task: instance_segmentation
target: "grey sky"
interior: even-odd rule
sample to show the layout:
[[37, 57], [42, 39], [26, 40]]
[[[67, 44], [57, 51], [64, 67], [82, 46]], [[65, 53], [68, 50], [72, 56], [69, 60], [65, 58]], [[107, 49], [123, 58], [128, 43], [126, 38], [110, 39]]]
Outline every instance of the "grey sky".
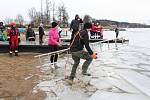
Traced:
[[[150, 0], [55, 0], [57, 6], [58, 4], [64, 3], [66, 7], [69, 14], [70, 19], [69, 21], [74, 18], [75, 14], [79, 14], [82, 18], [85, 14], [89, 14], [91, 17], [99, 19], [106, 19], [119, 21], [136, 22], [150, 24], [150, 15], [149, 10], [150, 12], [150, 5], [149, 7], [150, 1]], [[35, 7], [39, 12], [41, 7], [40, 5], [41, 1], [42, 0], [1, 0], [0, 13], [0, 20], [4, 19], [7, 17], [15, 18], [16, 15], [20, 13], [21, 14], [23, 15], [26, 20], [29, 20], [27, 13], [28, 13], [28, 9]]]

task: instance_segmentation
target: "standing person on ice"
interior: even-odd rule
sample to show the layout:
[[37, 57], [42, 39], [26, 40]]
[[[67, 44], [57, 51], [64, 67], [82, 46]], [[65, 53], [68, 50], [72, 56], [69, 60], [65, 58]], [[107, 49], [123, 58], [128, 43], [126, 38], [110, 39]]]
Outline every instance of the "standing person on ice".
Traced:
[[117, 26], [115, 29], [116, 37], [117, 40], [119, 34], [119, 30]]
[[77, 32], [78, 30], [79, 32], [79, 27], [80, 23], [83, 23], [82, 19], [80, 18], [78, 14], [76, 14], [75, 17], [75, 19], [71, 21], [70, 28], [70, 30], [73, 30], [72, 33], [73, 34]]
[[43, 41], [43, 35], [45, 35], [44, 31], [43, 24], [41, 23], [38, 30], [39, 30], [39, 44], [42, 45]]
[[[88, 73], [87, 72], [88, 68], [90, 64], [92, 61], [92, 59], [96, 59], [97, 58], [97, 54], [92, 51], [89, 45], [89, 38], [88, 33], [91, 29], [92, 28], [92, 24], [90, 23], [85, 23], [84, 25], [84, 29], [75, 33], [76, 34], [72, 34], [71, 39], [70, 49], [72, 56], [72, 60], [73, 58], [74, 62], [71, 73], [69, 77], [69, 83], [72, 83], [74, 78], [75, 78], [76, 70], [80, 62], [80, 59], [84, 59], [87, 60], [83, 63], [82, 68], [82, 74], [85, 75], [89, 76], [92, 74]], [[84, 50], [84, 45], [85, 47], [87, 51]]]
[[8, 36], [7, 36], [9, 43], [10, 49], [9, 53], [11, 56], [13, 52], [15, 52], [15, 56], [18, 56], [18, 48], [20, 40], [19, 31], [16, 27], [16, 23], [12, 22], [11, 24], [10, 22], [10, 29], [8, 29]]
[[[61, 43], [60, 39], [59, 34], [57, 27], [58, 24], [56, 22], [52, 22], [52, 27], [49, 32], [48, 35], [48, 44], [50, 48], [50, 52], [58, 51], [58, 47], [61, 46], [60, 41]], [[50, 59], [52, 66], [52, 68], [58, 68], [58, 66], [56, 65], [58, 57], [58, 54], [55, 54], [51, 56]]]

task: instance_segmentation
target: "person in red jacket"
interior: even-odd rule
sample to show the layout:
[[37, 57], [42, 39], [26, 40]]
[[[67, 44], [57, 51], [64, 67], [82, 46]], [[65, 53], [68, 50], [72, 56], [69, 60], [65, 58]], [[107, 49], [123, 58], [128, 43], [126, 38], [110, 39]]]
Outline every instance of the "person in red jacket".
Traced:
[[11, 24], [10, 22], [10, 29], [6, 30], [8, 31], [8, 38], [7, 36], [9, 43], [10, 49], [9, 53], [11, 56], [14, 51], [16, 57], [17, 55], [18, 57], [18, 49], [20, 37], [19, 36], [19, 32], [17, 28], [16, 27], [16, 23], [12, 22]]
[[97, 27], [97, 32], [100, 37], [97, 39], [103, 39], [103, 28], [99, 23]]
[[95, 23], [92, 23], [92, 27], [90, 33], [90, 39], [96, 39], [95, 36], [97, 32], [97, 27]]

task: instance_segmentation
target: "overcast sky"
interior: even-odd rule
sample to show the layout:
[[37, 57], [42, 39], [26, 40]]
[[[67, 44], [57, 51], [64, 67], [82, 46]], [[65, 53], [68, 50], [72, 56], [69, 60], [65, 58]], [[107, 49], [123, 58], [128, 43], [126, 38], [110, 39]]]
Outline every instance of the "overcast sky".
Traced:
[[[94, 18], [101, 19], [106, 19], [118, 21], [129, 22], [134, 22], [150, 24], [150, 0], [53, 0], [57, 3], [55, 4], [58, 5], [64, 3], [69, 14], [70, 19], [68, 20], [70, 21], [74, 18], [75, 14], [78, 14], [83, 18], [84, 15], [87, 14]], [[8, 17], [13, 18], [18, 14], [22, 14], [23, 15], [25, 20], [29, 20], [28, 15], [28, 9], [34, 7], [38, 10], [36, 11], [40, 11], [41, 7], [40, 2], [41, 4], [41, 0], [0, 0], [0, 20], [3, 20]], [[46, 0], [42, 0], [44, 1]]]

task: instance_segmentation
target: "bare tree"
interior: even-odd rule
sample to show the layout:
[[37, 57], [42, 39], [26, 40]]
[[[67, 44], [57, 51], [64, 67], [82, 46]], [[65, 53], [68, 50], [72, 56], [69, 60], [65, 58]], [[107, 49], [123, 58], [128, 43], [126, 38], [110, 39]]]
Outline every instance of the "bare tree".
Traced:
[[52, 5], [52, 10], [53, 14], [52, 12], [53, 16], [53, 21], [55, 21], [56, 20], [55, 15], [55, 2], [53, 2]]
[[58, 8], [58, 14], [56, 11], [55, 6], [56, 8], [55, 2], [50, 2], [50, 0], [46, 0], [46, 8], [43, 15], [42, 12], [37, 12], [35, 8], [33, 8], [29, 9], [28, 13], [29, 17], [30, 18], [32, 23], [34, 23], [34, 25], [39, 25], [41, 22], [42, 19], [42, 23], [46, 25], [49, 25], [51, 21], [51, 15], [50, 17], [51, 13], [50, 15], [51, 11], [52, 11], [52, 21], [57, 21], [57, 17], [58, 19], [61, 23], [61, 26], [62, 24], [65, 28], [68, 24], [68, 21], [69, 17], [67, 12], [66, 10], [66, 6], [65, 8], [64, 4], [60, 5]]
[[15, 22], [16, 22], [21, 25], [24, 23], [24, 19], [22, 15], [20, 14], [18, 14], [15, 20]]
[[31, 8], [30, 10], [29, 8], [28, 14], [31, 20], [31, 23], [35, 26], [37, 27], [39, 24], [41, 20], [41, 12], [37, 12], [35, 8]]
[[9, 24], [14, 21], [13, 18], [6, 18], [4, 21], [4, 23], [8, 25]]
[[46, 0], [46, 8], [44, 13], [45, 17], [45, 22], [47, 25], [50, 24], [50, 20], [51, 22], [50, 17], [50, 11], [51, 7], [50, 9], [51, 5], [51, 2], [48, 0]]
[[32, 8], [28, 10], [28, 14], [30, 19], [31, 19], [31, 23], [32, 22], [35, 20], [37, 13], [36, 9], [34, 8]]
[[63, 27], [66, 27], [68, 25], [68, 21], [69, 17], [67, 12], [66, 9], [65, 5], [63, 4], [59, 6], [58, 9], [58, 19]]

